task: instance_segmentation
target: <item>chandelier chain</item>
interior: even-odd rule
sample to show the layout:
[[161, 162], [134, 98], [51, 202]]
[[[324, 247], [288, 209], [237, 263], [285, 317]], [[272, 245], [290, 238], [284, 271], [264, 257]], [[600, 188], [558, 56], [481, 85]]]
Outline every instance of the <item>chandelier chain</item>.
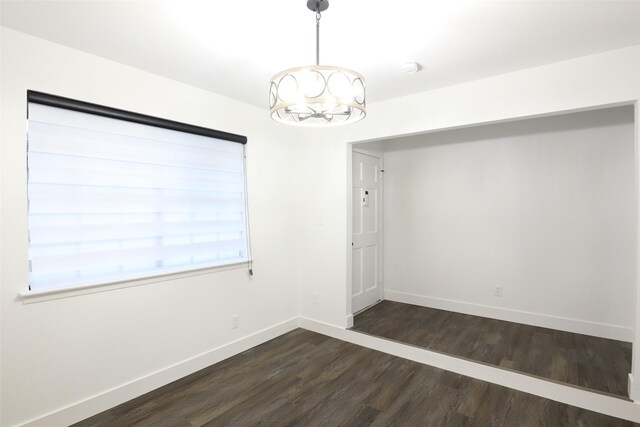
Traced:
[[320, 47], [319, 42], [320, 24], [321, 14], [319, 10], [317, 8], [316, 13], [316, 65], [319, 65], [319, 51]]

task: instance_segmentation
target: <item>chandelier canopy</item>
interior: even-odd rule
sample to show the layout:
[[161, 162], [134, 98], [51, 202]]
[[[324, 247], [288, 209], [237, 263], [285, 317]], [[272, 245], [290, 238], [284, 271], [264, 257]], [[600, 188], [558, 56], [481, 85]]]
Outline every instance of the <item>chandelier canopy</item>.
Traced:
[[328, 0], [308, 0], [307, 7], [316, 13], [316, 65], [293, 68], [282, 71], [274, 76], [271, 80], [269, 95], [271, 117], [276, 121], [291, 125], [324, 127], [352, 123], [363, 119], [366, 114], [365, 91], [365, 82], [363, 76], [354, 71], [340, 67], [319, 65], [319, 28], [321, 13], [329, 7]]

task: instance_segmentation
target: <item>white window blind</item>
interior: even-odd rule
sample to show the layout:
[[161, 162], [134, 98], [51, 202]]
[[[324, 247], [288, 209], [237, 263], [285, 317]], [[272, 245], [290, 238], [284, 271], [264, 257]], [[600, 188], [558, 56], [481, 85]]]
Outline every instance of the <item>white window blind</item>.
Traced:
[[83, 286], [248, 261], [248, 252], [244, 160], [244, 144], [29, 102], [28, 126], [29, 280], [32, 291]]

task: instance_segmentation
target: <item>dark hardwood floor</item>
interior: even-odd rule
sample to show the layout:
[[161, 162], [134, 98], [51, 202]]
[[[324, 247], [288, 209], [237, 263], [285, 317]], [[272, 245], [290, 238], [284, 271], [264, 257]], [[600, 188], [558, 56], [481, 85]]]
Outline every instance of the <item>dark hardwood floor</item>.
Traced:
[[548, 329], [389, 301], [384, 301], [355, 316], [353, 330], [422, 347], [431, 350], [502, 367], [545, 378], [620, 396], [627, 397], [627, 381], [631, 366], [631, 343]]
[[630, 426], [635, 424], [623, 420], [588, 411], [399, 358], [301, 329], [289, 333], [77, 424], [83, 426], [247, 426], [263, 425], [286, 426], [539, 426]]

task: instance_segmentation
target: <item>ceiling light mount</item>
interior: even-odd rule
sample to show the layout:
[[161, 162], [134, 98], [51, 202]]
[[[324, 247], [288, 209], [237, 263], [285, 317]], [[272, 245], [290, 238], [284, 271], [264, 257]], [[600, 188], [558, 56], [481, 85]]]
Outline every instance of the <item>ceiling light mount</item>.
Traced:
[[321, 13], [329, 8], [329, 0], [307, 0], [307, 8], [316, 14], [316, 64], [312, 66], [299, 67], [285, 70], [275, 75], [271, 80], [269, 95], [271, 117], [276, 121], [290, 125], [324, 127], [352, 123], [363, 119], [366, 115], [365, 92], [365, 85], [363, 76], [351, 70], [340, 67], [320, 65], [319, 56], [320, 25]]
[[323, 12], [328, 9], [329, 5], [329, 1], [327, 0], [308, 0], [307, 2], [307, 6], [311, 11], [316, 12]]

